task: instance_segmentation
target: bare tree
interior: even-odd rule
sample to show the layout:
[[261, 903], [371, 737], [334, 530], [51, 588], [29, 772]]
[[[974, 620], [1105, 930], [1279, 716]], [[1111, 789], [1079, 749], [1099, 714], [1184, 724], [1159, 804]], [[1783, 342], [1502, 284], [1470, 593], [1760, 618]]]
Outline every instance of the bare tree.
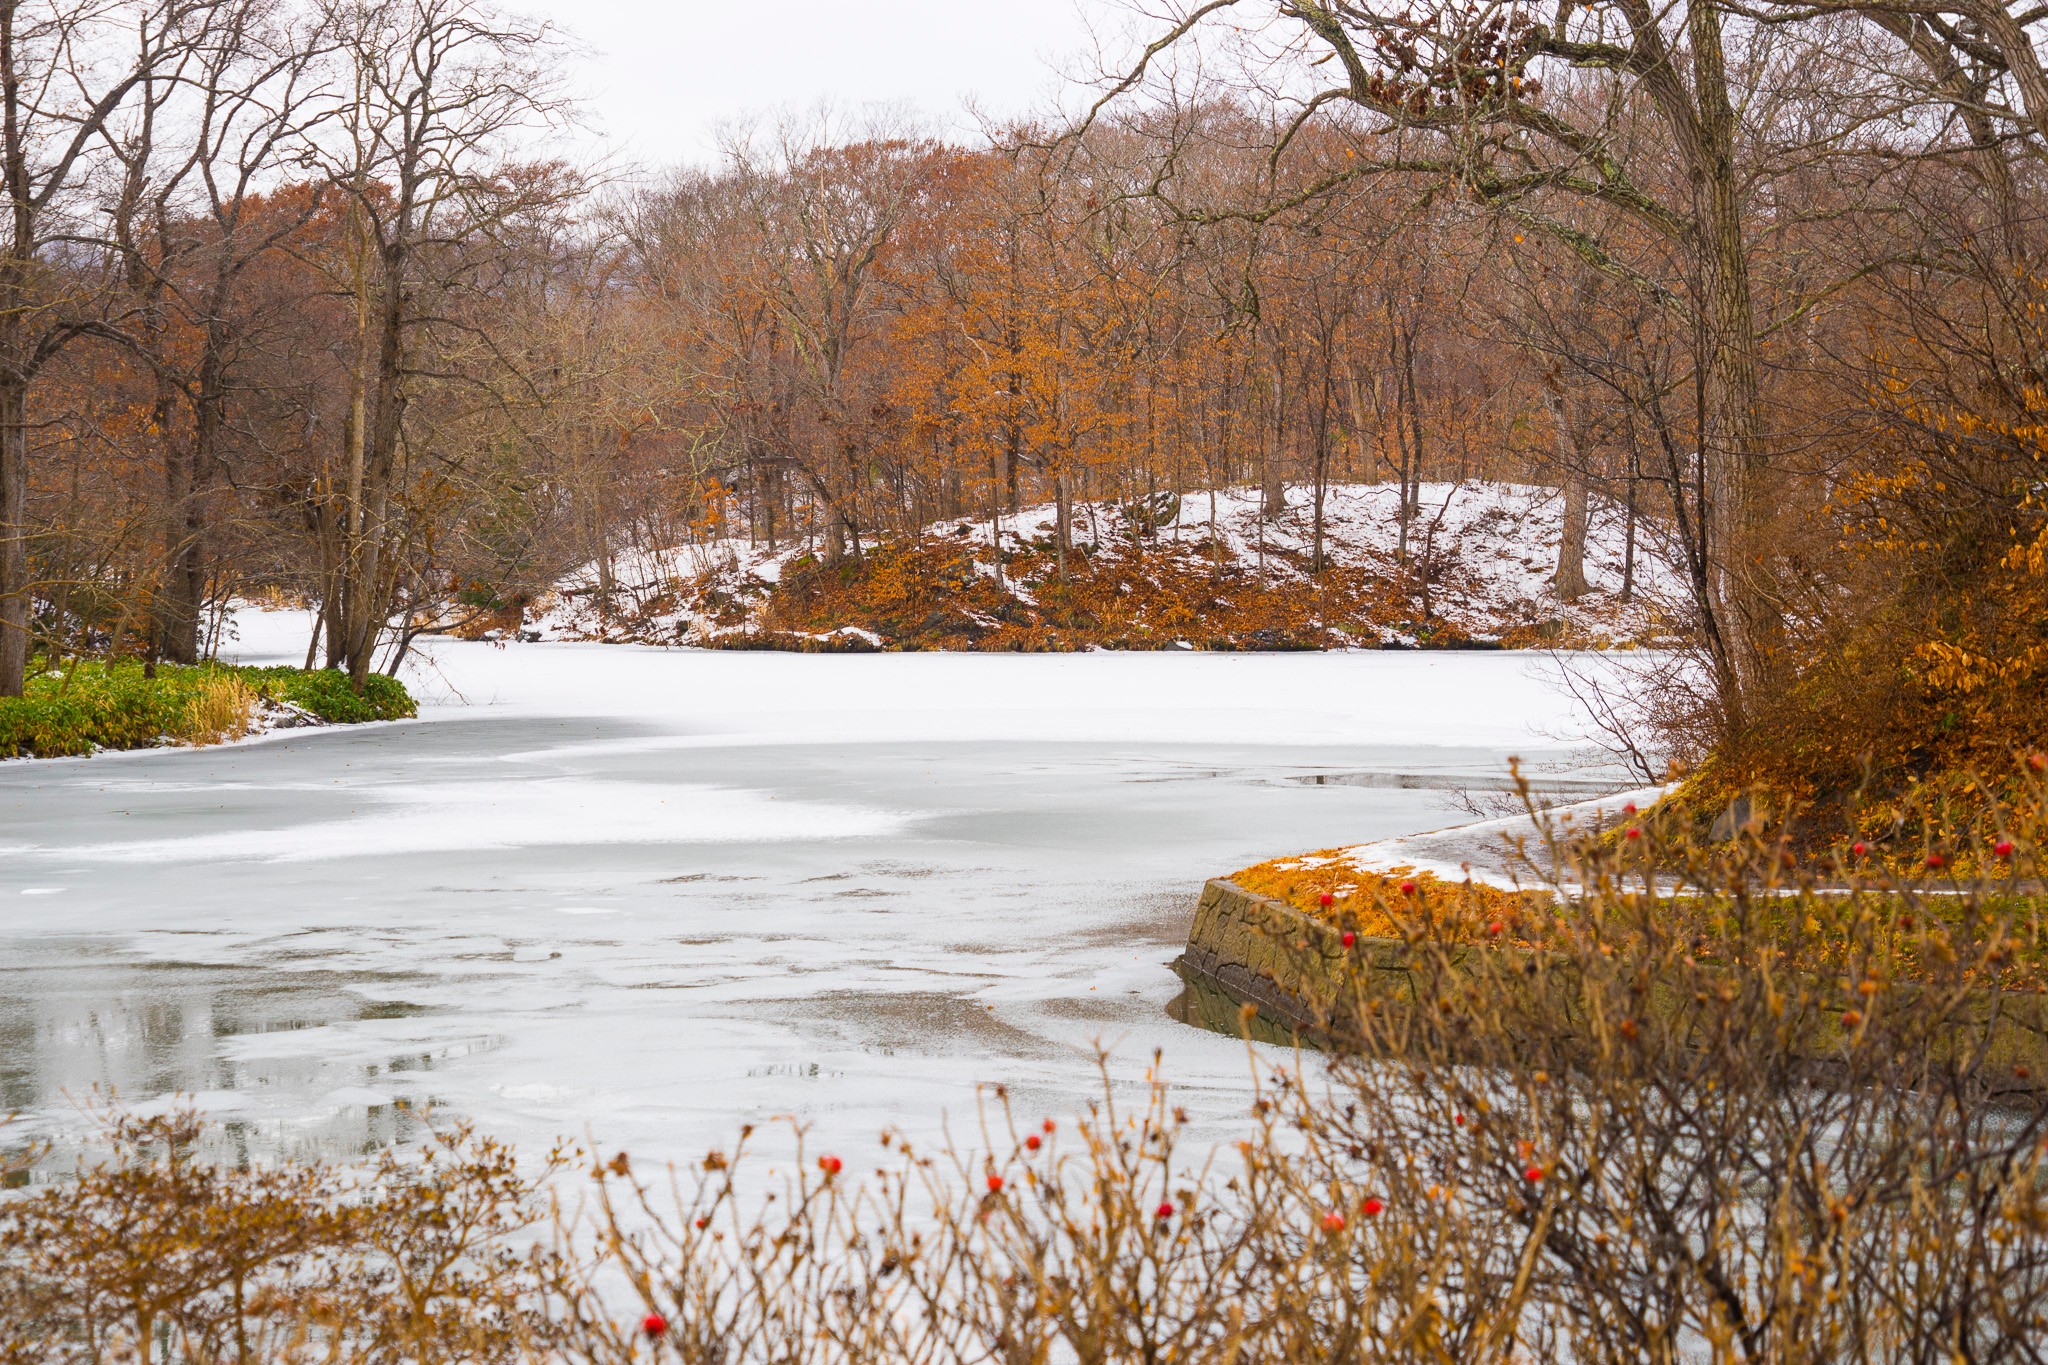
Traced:
[[747, 208], [763, 251], [762, 284], [830, 448], [817, 457], [792, 459], [826, 512], [824, 553], [828, 563], [860, 550], [864, 420], [848, 388], [849, 362], [873, 337], [882, 308], [881, 261], [917, 199], [934, 146], [887, 111], [872, 111], [850, 137], [837, 137], [829, 114], [783, 122], [766, 148], [744, 130], [727, 138], [726, 154], [732, 183]]
[[[231, 0], [219, 13], [208, 42], [188, 53], [172, 77], [146, 80], [135, 119], [108, 139], [125, 172], [112, 230], [135, 315], [128, 329], [157, 377], [154, 427], [163, 446], [164, 571], [154, 616], [154, 652], [173, 662], [192, 663], [200, 653], [199, 629], [208, 574], [207, 543], [227, 465], [235, 369], [244, 352], [278, 339], [256, 335], [261, 324], [245, 312], [243, 283], [250, 270], [303, 231], [324, 206], [318, 192], [290, 198], [266, 193], [277, 176], [303, 164], [304, 141], [336, 111], [321, 83], [330, 42], [324, 14], [279, 14], [263, 0]], [[173, 421], [173, 404], [184, 408], [183, 421]]]
[[328, 264], [354, 324], [347, 346], [350, 389], [338, 467], [327, 481], [318, 517], [329, 569], [324, 605], [330, 665], [345, 667], [358, 685], [366, 677], [404, 578], [403, 553], [416, 528], [406, 517], [401, 488], [412, 454], [406, 412], [424, 384], [450, 376], [437, 369], [430, 339], [461, 326], [449, 304], [476, 276], [479, 252], [505, 223], [562, 193], [556, 182], [510, 165], [516, 138], [558, 124], [566, 110], [551, 63], [556, 43], [549, 27], [500, 18], [472, 0], [335, 0], [330, 13], [348, 84], [341, 116], [315, 148], [344, 207], [343, 241]]
[[1339, 119], [1353, 144], [1302, 197], [1389, 172], [1438, 177], [1684, 319], [1694, 336], [1705, 592], [1698, 604], [1724, 709], [1738, 722], [1745, 689], [1758, 685], [1778, 625], [1768, 539], [1774, 504], [1760, 374], [1762, 341], [1776, 320], [1761, 318], [1753, 278], [1761, 199], [1786, 165], [1809, 166], [1866, 122], [1897, 110], [1875, 78], [1868, 98], [1846, 69], [1831, 71], [1830, 99], [1788, 111], [1792, 82], [1771, 76], [1762, 99], [1747, 96], [1789, 46], [1823, 37], [1755, 23], [1723, 0], [1682, 0], [1662, 8], [1621, 0], [1562, 5], [1549, 14], [1519, 0], [1465, 6], [1375, 7], [1353, 0], [1300, 0], [1246, 23], [1247, 0], [1208, 0], [1185, 7], [1179, 19], [1103, 97], [1096, 109], [1144, 84], [1161, 53], [1206, 33], [1248, 47], [1259, 63], [1252, 88], [1293, 108], [1280, 150], [1311, 124]]
[[219, 0], [0, 0], [0, 174], [7, 200], [6, 224], [0, 231], [0, 697], [22, 695], [30, 643], [31, 595], [28, 502], [32, 387], [53, 358], [78, 337], [105, 329], [100, 307], [113, 280], [95, 261], [95, 245], [105, 241], [105, 222], [91, 194], [93, 179], [103, 168], [104, 133], [150, 81], [161, 77], [207, 33]]

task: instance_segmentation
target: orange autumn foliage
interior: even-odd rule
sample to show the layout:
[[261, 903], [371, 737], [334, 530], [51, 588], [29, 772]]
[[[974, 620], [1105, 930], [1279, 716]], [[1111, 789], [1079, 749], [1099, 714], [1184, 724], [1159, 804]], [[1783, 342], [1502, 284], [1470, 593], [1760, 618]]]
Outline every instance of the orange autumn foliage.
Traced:
[[1827, 571], [1789, 598], [1797, 609], [1771, 661], [1775, 686], [1756, 697], [1753, 714], [1689, 784], [1687, 799], [1709, 817], [1741, 793], [1759, 789], [1775, 808], [1806, 808], [1815, 835], [1850, 827], [1875, 842], [1914, 841], [1914, 785], [1934, 784], [1961, 808], [2013, 797], [2014, 760], [2048, 738], [2048, 509], [2039, 474], [2048, 422], [2048, 388], [2024, 379], [2033, 358], [2048, 354], [2048, 332], [2038, 328], [2048, 279], [2029, 278], [2021, 285], [2034, 325], [1986, 329], [1981, 351], [1960, 355], [1909, 346], [1891, 358], [1862, 395], [1884, 422], [1877, 439], [1857, 449], [1825, 502], [1785, 528]]
[[[1375, 869], [1359, 866], [1344, 849], [1329, 849], [1265, 861], [1230, 874], [1229, 879], [1245, 890], [1284, 902], [1303, 913], [1368, 938], [1413, 939], [1424, 934], [1451, 941], [1529, 943], [1537, 930], [1533, 913], [1552, 902], [1547, 891], [1518, 892], [1470, 880], [1454, 881], [1404, 866]], [[1322, 904], [1324, 894], [1332, 898], [1331, 905]]]

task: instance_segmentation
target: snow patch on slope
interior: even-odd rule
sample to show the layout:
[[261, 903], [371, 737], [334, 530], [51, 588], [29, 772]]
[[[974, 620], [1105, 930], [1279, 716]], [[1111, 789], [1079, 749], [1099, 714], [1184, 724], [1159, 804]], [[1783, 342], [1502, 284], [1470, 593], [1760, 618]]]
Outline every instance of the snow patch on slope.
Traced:
[[[1591, 498], [1584, 568], [1590, 591], [1570, 603], [1558, 598], [1552, 586], [1564, 515], [1561, 491], [1544, 486], [1476, 481], [1420, 485], [1419, 508], [1408, 517], [1406, 566], [1401, 557], [1400, 489], [1394, 484], [1343, 484], [1325, 490], [1323, 552], [1329, 564], [1395, 576], [1429, 567], [1431, 615], [1483, 640], [1519, 627], [1550, 624], [1578, 638], [1643, 639], [1665, 635], [1684, 593], [1663, 528], [1646, 518], [1635, 519], [1632, 557], [1627, 509], [1599, 497]], [[788, 568], [815, 549], [801, 540], [770, 546], [727, 537], [677, 548], [621, 550], [610, 564], [610, 611], [604, 611], [599, 568], [589, 564], [564, 580], [533, 623], [546, 638], [706, 642], [734, 630], [712, 618], [718, 606], [756, 610], [772, 594]], [[1240, 488], [1155, 497], [1145, 507], [1149, 549], [1179, 549], [1190, 557], [1223, 556], [1273, 582], [1307, 580], [1316, 538], [1313, 489], [1289, 488], [1281, 514], [1266, 518], [1260, 489]], [[953, 519], [926, 526], [924, 535], [986, 553], [972, 564], [977, 577], [999, 581], [1013, 600], [1034, 605], [1033, 584], [997, 572], [997, 543], [1005, 555], [1054, 542], [1056, 507], [1041, 503], [990, 521]], [[1070, 517], [1076, 546], [1113, 552], [1134, 536], [1130, 510], [1112, 502], [1075, 503]], [[1625, 570], [1632, 558], [1629, 601], [1621, 600]]]

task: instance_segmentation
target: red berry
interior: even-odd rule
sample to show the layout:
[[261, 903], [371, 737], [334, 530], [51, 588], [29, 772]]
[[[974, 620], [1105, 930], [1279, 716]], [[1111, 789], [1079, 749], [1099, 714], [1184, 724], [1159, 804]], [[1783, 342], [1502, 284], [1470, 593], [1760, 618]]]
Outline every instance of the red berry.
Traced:
[[1415, 895], [1417, 890], [1416, 884], [1412, 881], [1403, 881], [1400, 885], [1400, 891], [1402, 895], [1407, 896]]
[[1027, 1149], [1033, 1151], [1039, 1150], [1042, 1144], [1041, 1139], [1037, 1134], [1030, 1134], [1024, 1140], [1024, 1144]]
[[1852, 855], [1858, 858], [1865, 856], [1868, 852], [1868, 845], [1860, 840], [1852, 844], [1851, 849]]
[[1938, 853], [1930, 853], [1926, 858], [1926, 866], [1931, 869], [1939, 869], [1943, 864], [1943, 856]]
[[1321, 1225], [1324, 1231], [1333, 1234], [1342, 1231], [1347, 1223], [1342, 1214], [1333, 1210], [1325, 1213], [1321, 1220]]
[[1454, 1124], [1458, 1126], [1463, 1126], [1467, 1120], [1462, 1113], [1456, 1113], [1453, 1117]]
[[991, 1173], [987, 1178], [987, 1187], [991, 1193], [998, 1193], [1003, 1189], [1004, 1181], [1001, 1175]]
[[1999, 840], [1993, 847], [1994, 854], [2001, 859], [2009, 859], [2015, 850], [2012, 842], [2008, 840]]
[[1319, 899], [1319, 904], [1326, 908], [1334, 905], [1335, 899], [1333, 894], [1327, 891], [1320, 894]]
[[1375, 1197], [1368, 1197], [1361, 1204], [1361, 1211], [1369, 1217], [1376, 1217], [1383, 1211], [1384, 1207], [1382, 1201]]
[[1623, 812], [1628, 815], [1635, 815], [1638, 811], [1638, 806], [1633, 802], [1627, 802], [1623, 808]]
[[1347, 930], [1341, 934], [1341, 942], [1343, 947], [1348, 949], [1354, 946], [1357, 937], [1353, 931]]
[[1849, 1009], [1842, 1014], [1842, 1022], [1845, 1027], [1854, 1028], [1862, 1022], [1862, 1016], [1859, 1010]]
[[1172, 1218], [1175, 1212], [1175, 1206], [1170, 1202], [1161, 1202], [1155, 1210], [1155, 1218], [1163, 1220]]
[[1054, 1132], [1056, 1128], [1056, 1122], [1050, 1118], [1046, 1118], [1041, 1125], [1043, 1131], [1048, 1134]]
[[1496, 920], [1489, 923], [1486, 931], [1490, 937], [1498, 937], [1503, 931], [1504, 927], [1502, 923]]
[[840, 1158], [835, 1155], [828, 1155], [820, 1156], [817, 1164], [824, 1173], [829, 1176], [838, 1174], [843, 1168], [843, 1164]]
[[1632, 826], [1626, 829], [1624, 837], [1628, 840], [1633, 841], [1641, 840], [1642, 832], [1639, 827]]
[[708, 1217], [700, 1216], [694, 1220], [694, 1226], [699, 1230], [705, 1229], [708, 1225]]
[[1541, 1181], [1545, 1174], [1540, 1167], [1532, 1165], [1524, 1171], [1525, 1180], [1533, 1183]]
[[666, 1333], [668, 1325], [663, 1315], [655, 1312], [649, 1312], [642, 1320], [640, 1325], [642, 1333], [650, 1338], [658, 1338]]

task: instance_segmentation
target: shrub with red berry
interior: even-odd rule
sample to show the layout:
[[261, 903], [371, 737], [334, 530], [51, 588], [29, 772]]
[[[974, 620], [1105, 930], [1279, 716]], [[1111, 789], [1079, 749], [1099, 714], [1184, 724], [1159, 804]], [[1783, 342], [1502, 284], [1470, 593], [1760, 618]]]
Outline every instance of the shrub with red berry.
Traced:
[[709, 1361], [1210, 1360], [1680, 1359], [1696, 1340], [1737, 1359], [2026, 1360], [2048, 1311], [2048, 1109], [2025, 1033], [2044, 1018], [2040, 894], [2030, 880], [2043, 823], [2035, 806], [2001, 811], [1999, 821], [1788, 867], [1783, 827], [1702, 844], [1650, 813], [1636, 842], [1535, 828], [1530, 842], [1555, 856], [1546, 901], [1461, 902], [1459, 887], [1428, 881], [1410, 898], [1391, 877], [1341, 898], [1348, 916], [1382, 903], [1428, 913], [1404, 923], [1402, 989], [1331, 1022], [1321, 1052], [1262, 1051], [1251, 1113], [1202, 1122], [1224, 1145], [1193, 1144], [1157, 1057], [1142, 1089], [1106, 1062], [1101, 1099], [1070, 1121], [1015, 1121], [1001, 1087], [988, 1090], [975, 1142], [923, 1151], [885, 1134], [883, 1168], [862, 1179], [835, 1154], [757, 1155], [754, 1133], [660, 1177], [620, 1154], [592, 1165], [586, 1216], [536, 1248], [546, 1177], [568, 1178], [564, 1154], [528, 1166], [457, 1124], [435, 1135], [433, 1160], [394, 1153], [357, 1172], [206, 1165], [193, 1116], [115, 1120], [108, 1159], [0, 1200], [0, 1361], [229, 1360]]

